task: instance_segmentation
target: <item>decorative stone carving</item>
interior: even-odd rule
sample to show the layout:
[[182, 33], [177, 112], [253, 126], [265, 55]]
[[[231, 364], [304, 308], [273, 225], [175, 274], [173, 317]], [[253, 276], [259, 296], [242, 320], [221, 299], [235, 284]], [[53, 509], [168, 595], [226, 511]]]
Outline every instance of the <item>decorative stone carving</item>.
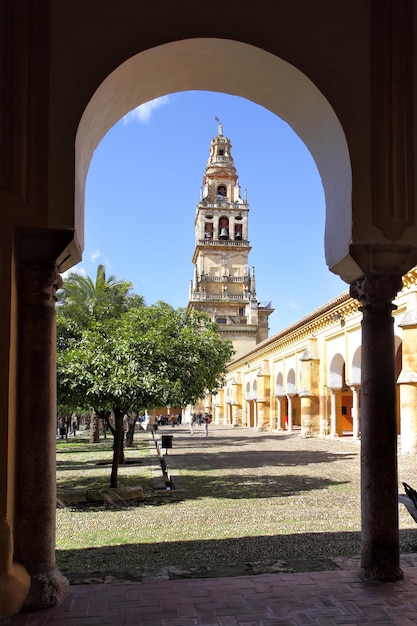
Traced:
[[42, 306], [55, 307], [56, 297], [56, 291], [62, 287], [63, 281], [61, 276], [55, 263], [38, 263], [24, 262], [21, 266], [21, 301], [23, 305]]
[[397, 307], [391, 302], [402, 287], [402, 280], [401, 276], [395, 275], [365, 275], [350, 285], [350, 295], [360, 301], [362, 306], [358, 309], [363, 312], [364, 318], [382, 315], [380, 314], [388, 313]]

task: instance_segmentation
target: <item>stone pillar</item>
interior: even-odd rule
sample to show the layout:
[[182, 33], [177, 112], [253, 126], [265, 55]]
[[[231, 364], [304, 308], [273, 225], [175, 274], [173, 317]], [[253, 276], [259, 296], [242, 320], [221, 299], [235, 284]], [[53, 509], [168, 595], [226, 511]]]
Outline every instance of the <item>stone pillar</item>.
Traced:
[[232, 383], [232, 411], [233, 421], [232, 419], [233, 426], [237, 427], [242, 426], [242, 385], [236, 381]]
[[320, 394], [319, 402], [320, 420], [320, 437], [325, 437], [329, 436], [330, 432], [329, 415], [329, 401], [328, 388], [324, 385], [323, 390]]
[[320, 428], [319, 401], [318, 393], [319, 387], [319, 359], [313, 358], [312, 351], [309, 346], [300, 358], [301, 366], [301, 390], [299, 394], [301, 401], [301, 434], [306, 437], [315, 436], [319, 433]]
[[359, 401], [360, 385], [350, 385], [350, 389], [352, 390], [353, 398], [352, 414], [353, 422], [353, 439], [357, 440], [360, 436], [360, 414]]
[[241, 412], [241, 426], [244, 428], [247, 424], [247, 416], [246, 418], [247, 405], [246, 398], [245, 400], [244, 396], [242, 392], [241, 403], [242, 407]]
[[409, 297], [410, 301], [406, 312], [398, 326], [403, 328], [402, 343], [402, 367], [400, 375], [397, 382], [400, 386], [401, 430], [401, 453], [417, 454], [417, 414], [416, 410], [417, 404], [417, 307], [416, 298], [417, 294], [414, 291]]
[[214, 405], [214, 411], [213, 420], [215, 424], [220, 424], [221, 419], [220, 418], [221, 408], [219, 404], [217, 404], [217, 400], [216, 403]]
[[236, 402], [232, 402], [231, 405], [232, 425], [234, 427], [238, 427], [239, 425], [239, 408]]
[[19, 266], [19, 336], [19, 364], [20, 396], [18, 404], [19, 426], [17, 437], [17, 450], [18, 466], [21, 472], [17, 486], [15, 543], [16, 559], [23, 564], [31, 576], [31, 588], [25, 602], [25, 609], [32, 610], [51, 607], [62, 601], [69, 589], [68, 580], [56, 569], [55, 552], [56, 470], [56, 348], [55, 293], [62, 282], [55, 263], [21, 260]]
[[363, 315], [362, 328], [361, 409], [361, 521], [362, 525], [361, 564], [363, 575], [368, 579], [391, 581], [402, 578], [399, 559], [398, 498], [395, 357], [392, 309], [396, 307], [391, 303], [402, 286], [401, 275], [366, 275], [351, 285], [349, 294], [361, 302]]
[[299, 394], [301, 401], [301, 434], [305, 437], [315, 437], [319, 432], [318, 424], [319, 420], [318, 411], [318, 399], [311, 391], [303, 389]]
[[256, 428], [256, 429], [261, 431], [266, 430], [265, 411], [265, 399], [262, 397], [256, 399], [256, 412], [257, 418], [255, 422]]
[[331, 394], [330, 398], [331, 412], [330, 418], [331, 420], [330, 437], [338, 437], [337, 422], [337, 394], [340, 389], [329, 388]]
[[278, 432], [283, 430], [282, 423], [282, 397], [278, 396], [276, 396], [277, 410], [277, 428]]
[[288, 403], [288, 417], [287, 430], [290, 432], [294, 431], [293, 430], [293, 416], [292, 399], [294, 396], [294, 394], [289, 394], [287, 395]]

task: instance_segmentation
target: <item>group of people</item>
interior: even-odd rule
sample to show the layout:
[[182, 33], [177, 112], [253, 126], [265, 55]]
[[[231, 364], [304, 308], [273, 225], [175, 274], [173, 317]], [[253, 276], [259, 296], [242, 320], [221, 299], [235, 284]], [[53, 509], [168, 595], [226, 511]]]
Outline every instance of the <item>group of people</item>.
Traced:
[[205, 437], [208, 437], [208, 427], [211, 422], [211, 415], [208, 413], [203, 413], [197, 413], [199, 414], [192, 413], [190, 417], [190, 423], [189, 421], [190, 429], [190, 435], [194, 435], [194, 426], [197, 422], [198, 427], [199, 426], [203, 425], [204, 429], [204, 433]]
[[164, 414], [160, 414], [155, 417], [156, 422], [158, 426], [162, 426], [171, 424], [172, 428], [176, 425], [181, 425], [182, 419], [182, 415], [180, 414], [174, 414], [168, 415]]
[[66, 438], [68, 433], [71, 435], [76, 436], [78, 425], [78, 421], [75, 415], [71, 418], [57, 417], [57, 433], [60, 437], [62, 439]]

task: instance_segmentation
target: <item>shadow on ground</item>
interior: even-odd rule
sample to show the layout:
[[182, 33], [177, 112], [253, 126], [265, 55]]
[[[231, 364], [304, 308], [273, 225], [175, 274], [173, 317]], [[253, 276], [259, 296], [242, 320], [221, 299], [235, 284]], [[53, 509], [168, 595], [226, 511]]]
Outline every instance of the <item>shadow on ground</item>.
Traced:
[[79, 584], [87, 582], [101, 582], [108, 579], [140, 581], [148, 579], [169, 578], [197, 578], [230, 576], [282, 571], [292, 572], [311, 571], [321, 571], [337, 569], [337, 557], [358, 557], [360, 549], [360, 532], [349, 533], [303, 533], [298, 535], [296, 542], [293, 535], [280, 535], [214, 540], [184, 541], [162, 543], [118, 545], [76, 550], [57, 550], [57, 564], [62, 573], [66, 575], [72, 584]]

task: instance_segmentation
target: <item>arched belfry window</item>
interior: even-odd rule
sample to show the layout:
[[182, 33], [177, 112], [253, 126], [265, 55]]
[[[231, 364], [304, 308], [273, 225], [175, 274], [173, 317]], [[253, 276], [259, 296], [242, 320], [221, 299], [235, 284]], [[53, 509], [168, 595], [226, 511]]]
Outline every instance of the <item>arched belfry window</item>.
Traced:
[[240, 240], [243, 238], [242, 233], [242, 225], [241, 223], [237, 223], [234, 227], [234, 239], [236, 240]]
[[207, 239], [213, 239], [213, 223], [211, 222], [207, 222], [205, 223], [204, 232], [204, 238]]
[[221, 200], [226, 199], [227, 197], [227, 189], [225, 185], [218, 185], [217, 190], [217, 198]]
[[229, 219], [224, 216], [219, 218], [219, 239], [222, 240], [228, 240], [229, 238]]

